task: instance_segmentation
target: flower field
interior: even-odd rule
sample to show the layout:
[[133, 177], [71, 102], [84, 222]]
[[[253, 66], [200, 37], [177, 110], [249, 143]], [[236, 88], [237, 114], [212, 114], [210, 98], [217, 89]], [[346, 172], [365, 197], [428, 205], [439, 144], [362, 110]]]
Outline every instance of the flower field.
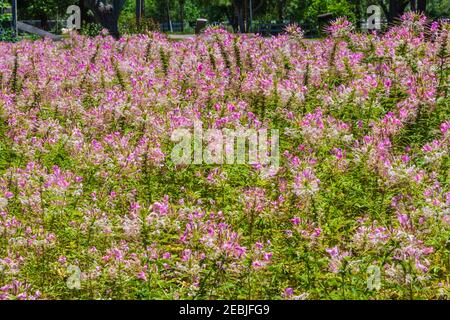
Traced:
[[[231, 34], [219, 29], [208, 29], [204, 35], [176, 43], [157, 33], [124, 37], [117, 41], [106, 35], [90, 38], [74, 34], [59, 43], [48, 40], [0, 43], [0, 299], [450, 299], [450, 101], [448, 97], [450, 34], [449, 24], [427, 24], [424, 16], [404, 15], [403, 22], [381, 35], [356, 33], [348, 22], [340, 18], [328, 28], [329, 37], [319, 40], [304, 40], [300, 29], [292, 26], [282, 35], [270, 38]], [[170, 155], [176, 144], [170, 135], [180, 127], [190, 131], [197, 120], [206, 129], [276, 129], [279, 133], [279, 166], [276, 170], [260, 163], [176, 164]]]

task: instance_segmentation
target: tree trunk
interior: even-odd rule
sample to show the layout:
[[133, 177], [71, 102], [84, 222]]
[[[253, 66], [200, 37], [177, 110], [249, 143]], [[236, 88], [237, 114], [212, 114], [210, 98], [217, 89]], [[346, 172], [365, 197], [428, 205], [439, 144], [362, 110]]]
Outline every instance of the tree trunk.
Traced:
[[81, 17], [81, 25], [82, 27], [84, 23], [86, 23], [87, 18], [86, 11], [85, 7], [84, 0], [79, 0], [78, 6], [80, 7]]
[[235, 3], [235, 11], [237, 19], [239, 30], [240, 33], [244, 33], [245, 31], [245, 27], [243, 13], [243, 8], [239, 3]]
[[108, 29], [109, 33], [115, 38], [119, 38], [120, 36], [118, 26], [118, 19], [119, 17], [114, 14], [103, 14], [99, 16], [99, 18], [100, 24], [107, 29]]
[[40, 21], [41, 29], [46, 30], [48, 29], [48, 17], [44, 14], [43, 13], [40, 17]]
[[417, 9], [419, 12], [426, 13], [426, 7], [427, 1], [425, 0], [417, 0]]
[[112, 36], [116, 39], [120, 37], [118, 25], [118, 21], [122, 10], [126, 0], [113, 0], [113, 4], [105, 4], [99, 0], [86, 0], [85, 2], [86, 6], [92, 10], [96, 19], [103, 27], [107, 29]]
[[285, 18], [284, 13], [285, 12], [286, 0], [279, 0], [278, 3], [278, 20], [281, 22], [283, 22], [284, 18]]
[[243, 10], [244, 28], [244, 33], [247, 33], [248, 31], [248, 15], [249, 11], [248, 10], [248, 0], [243, 0]]
[[363, 10], [361, 10], [361, 0], [349, 0], [350, 4], [353, 5], [356, 10], [355, 11], [356, 20], [359, 21], [361, 20], [361, 14]]
[[136, 22], [139, 27], [141, 21], [142, 15], [142, 0], [136, 0]]
[[226, 15], [229, 23], [232, 27], [233, 28], [233, 32], [236, 33], [238, 32], [238, 26], [237, 19], [235, 13], [235, 11], [229, 7], [225, 7], [224, 10], [225, 8]]
[[389, 23], [393, 23], [398, 18], [402, 16], [405, 10], [405, 9], [409, 2], [409, 0], [390, 0], [389, 3], [389, 7], [387, 15], [386, 14]]
[[181, 0], [179, 1], [180, 11], [180, 17], [181, 27], [181, 31], [184, 32], [184, 17], [185, 13], [184, 15], [185, 0]]
[[396, 1], [394, 0], [390, 0], [389, 3], [389, 10], [387, 18], [389, 23], [391, 23], [393, 22], [395, 17], [396, 17], [396, 12], [398, 11], [397, 7], [398, 5]]

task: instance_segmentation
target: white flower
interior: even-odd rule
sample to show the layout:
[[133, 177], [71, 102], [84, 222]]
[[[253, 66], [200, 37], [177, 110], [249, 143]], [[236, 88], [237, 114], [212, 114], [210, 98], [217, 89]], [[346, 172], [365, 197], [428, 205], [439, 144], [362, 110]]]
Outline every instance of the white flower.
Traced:
[[8, 204], [8, 200], [6, 198], [0, 197], [0, 210], [5, 208]]

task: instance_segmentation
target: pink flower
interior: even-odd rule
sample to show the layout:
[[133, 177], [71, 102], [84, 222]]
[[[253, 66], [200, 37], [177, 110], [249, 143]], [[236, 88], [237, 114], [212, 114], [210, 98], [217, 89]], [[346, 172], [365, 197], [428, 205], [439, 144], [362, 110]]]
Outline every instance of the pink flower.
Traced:
[[332, 151], [335, 156], [338, 160], [342, 159], [344, 157], [343, 152], [341, 148], [334, 148], [333, 151]]
[[291, 219], [291, 222], [296, 226], [300, 224], [301, 220], [300, 218], [296, 217], [295, 217]]
[[443, 134], [445, 135], [450, 129], [450, 121], [446, 122], [445, 122], [441, 124], [440, 129], [442, 133]]
[[61, 256], [58, 258], [58, 262], [61, 264], [65, 264], [67, 262], [67, 258], [65, 256]]
[[137, 202], [133, 202], [135, 203], [132, 203], [130, 208], [132, 212], [137, 212], [141, 207], [139, 203]]
[[432, 23], [430, 27], [430, 31], [433, 32], [437, 31], [439, 28], [439, 22], [436, 21], [432, 22]]
[[321, 233], [321, 229], [319, 228], [315, 228], [313, 233], [312, 236], [315, 237], [319, 237]]
[[266, 261], [270, 261], [273, 255], [274, 254], [270, 252], [268, 253], [264, 253], [264, 260]]
[[147, 281], [147, 277], [144, 271], [140, 271], [137, 276], [138, 279], [145, 281]]
[[27, 294], [25, 293], [21, 293], [17, 295], [17, 299], [20, 300], [26, 300], [27, 298]]
[[13, 197], [14, 195], [12, 192], [8, 191], [6, 192], [5, 193], [5, 198], [9, 199]]
[[401, 158], [402, 162], [405, 163], [409, 162], [410, 159], [408, 155], [404, 154], [406, 155], [402, 155]]
[[407, 227], [409, 223], [409, 219], [408, 215], [404, 214], [398, 214], [398, 220], [403, 227]]
[[332, 258], [334, 258], [338, 256], [339, 252], [338, 248], [337, 247], [336, 245], [335, 247], [331, 248], [327, 248], [326, 251]]
[[289, 287], [285, 289], [283, 295], [286, 298], [291, 298], [289, 297], [293, 296], [294, 292], [293, 288]]
[[390, 90], [391, 86], [392, 86], [392, 82], [391, 79], [388, 78], [384, 80], [384, 86], [387, 91]]
[[191, 257], [192, 251], [189, 249], [185, 249], [182, 254], [182, 261], [189, 261]]

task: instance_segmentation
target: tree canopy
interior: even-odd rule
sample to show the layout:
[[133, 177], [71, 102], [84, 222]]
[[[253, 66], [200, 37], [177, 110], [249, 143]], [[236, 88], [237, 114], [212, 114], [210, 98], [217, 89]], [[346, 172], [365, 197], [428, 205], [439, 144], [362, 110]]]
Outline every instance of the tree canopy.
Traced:
[[235, 31], [247, 32], [251, 29], [252, 21], [293, 21], [311, 25], [317, 25], [318, 16], [325, 13], [331, 13], [334, 17], [345, 16], [351, 21], [357, 23], [366, 16], [366, 8], [373, 4], [380, 6], [387, 21], [392, 23], [407, 10], [426, 12], [430, 17], [449, 17], [450, 0], [77, 0], [32, 0], [28, 1], [19, 1], [19, 15], [21, 19], [37, 19], [42, 21], [41, 25], [45, 28], [47, 20], [64, 15], [68, 6], [78, 2], [82, 9], [83, 16], [86, 17], [88, 9], [95, 20], [111, 31], [114, 35], [118, 34], [119, 16], [133, 18], [135, 14], [140, 18], [135, 7], [141, 8], [141, 14], [161, 23], [172, 21], [181, 22], [183, 27], [199, 18], [206, 18], [210, 21], [225, 21], [232, 25]]

